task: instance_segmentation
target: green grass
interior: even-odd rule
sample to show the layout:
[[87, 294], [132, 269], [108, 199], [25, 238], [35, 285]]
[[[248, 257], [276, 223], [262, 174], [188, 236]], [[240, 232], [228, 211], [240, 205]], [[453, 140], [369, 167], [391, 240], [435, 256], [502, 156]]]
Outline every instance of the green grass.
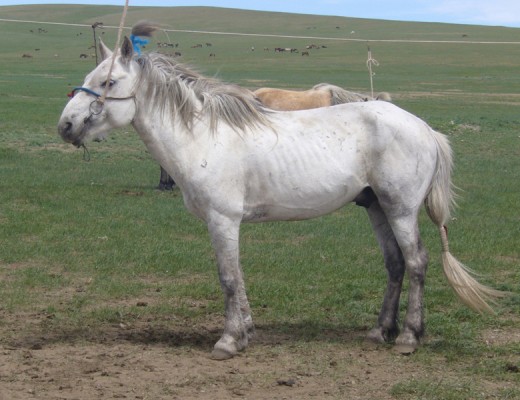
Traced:
[[[105, 142], [90, 145], [91, 162], [83, 161], [83, 153], [58, 139], [55, 126], [71, 87], [80, 84], [94, 61], [78, 59], [91, 45], [91, 28], [45, 26], [47, 34], [29, 33], [40, 25], [0, 23], [2, 39], [0, 81], [0, 313], [42, 312], [49, 315], [46, 330], [75, 329], [141, 320], [160, 321], [188, 318], [198, 321], [222, 313], [222, 298], [212, 251], [204, 225], [186, 212], [180, 193], [157, 193], [158, 168], [131, 128], [113, 133]], [[454, 297], [440, 270], [438, 234], [425, 215], [421, 215], [422, 236], [431, 256], [425, 299], [428, 341], [416, 358], [426, 366], [439, 356], [453, 369], [463, 365], [467, 380], [415, 380], [394, 385], [391, 395], [405, 399], [488, 399], [471, 382], [483, 377], [494, 382], [518, 382], [518, 374], [505, 371], [508, 362], [519, 363], [518, 341], [488, 348], [481, 336], [491, 329], [510, 331], [519, 330], [520, 296], [520, 221], [518, 205], [520, 160], [520, 123], [518, 119], [519, 56], [512, 45], [465, 44], [402, 44], [372, 43], [373, 56], [382, 64], [376, 68], [376, 90], [391, 92], [397, 104], [415, 113], [451, 138], [456, 162], [454, 181], [460, 189], [460, 206], [449, 228], [452, 252], [481, 275], [483, 282], [514, 293], [497, 306], [497, 316], [478, 316], [466, 310]], [[249, 225], [242, 227], [241, 255], [250, 298], [257, 324], [282, 332], [292, 332], [297, 340], [310, 342], [325, 330], [363, 332], [375, 323], [384, 288], [386, 271], [364, 211], [351, 205], [328, 216], [311, 221]], [[205, 73], [252, 88], [262, 86], [307, 87], [324, 81], [367, 92], [366, 44], [323, 40], [327, 47], [306, 56], [273, 53], [272, 47], [302, 47], [320, 40], [222, 36], [170, 32], [171, 41], [180, 43], [184, 59]], [[138, 7], [130, 11], [128, 25], [146, 16], [175, 28], [238, 32], [269, 33], [343, 38], [353, 29], [363, 38], [389, 38], [459, 40], [463, 32], [471, 40], [518, 40], [518, 29], [411, 23], [186, 8], [162, 10]], [[1, 7], [2, 17], [88, 23], [100, 20], [117, 26], [120, 8], [76, 6]], [[518, 389], [506, 389], [492, 397], [506, 399], [520, 396]], [[191, 44], [213, 42], [212, 49], [191, 49]], [[106, 42], [112, 46], [116, 31], [107, 29]], [[22, 53], [33, 53], [32, 59], [21, 58]], [[210, 51], [217, 54], [215, 61], [207, 58]]]
[[[483, 400], [489, 398], [487, 394], [480, 392], [478, 387], [475, 386], [473, 381], [469, 379], [454, 382], [449, 379], [445, 381], [432, 382], [428, 381], [419, 381], [413, 380], [408, 383], [398, 384], [391, 389], [391, 394], [397, 398], [402, 399], [415, 399], [420, 400], [424, 399], [435, 400]], [[495, 398], [506, 399], [517, 399], [520, 395], [520, 389], [500, 389], [495, 394]]]

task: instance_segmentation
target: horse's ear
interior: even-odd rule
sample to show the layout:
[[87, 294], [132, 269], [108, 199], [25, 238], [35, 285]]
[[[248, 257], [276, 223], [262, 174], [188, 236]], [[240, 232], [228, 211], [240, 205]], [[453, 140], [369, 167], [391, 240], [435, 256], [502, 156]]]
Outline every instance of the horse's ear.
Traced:
[[126, 63], [130, 62], [132, 60], [134, 52], [133, 45], [131, 41], [125, 35], [121, 49], [121, 54], [122, 60]]
[[99, 52], [100, 50], [101, 59], [104, 60], [112, 56], [112, 52], [100, 39], [99, 46]]

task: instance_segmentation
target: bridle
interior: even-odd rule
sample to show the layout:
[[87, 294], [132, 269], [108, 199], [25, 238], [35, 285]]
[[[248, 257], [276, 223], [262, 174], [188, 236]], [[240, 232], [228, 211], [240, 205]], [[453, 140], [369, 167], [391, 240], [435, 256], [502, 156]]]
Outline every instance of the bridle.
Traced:
[[[109, 87], [108, 86], [114, 65], [117, 53], [115, 50], [112, 55], [110, 67], [106, 83], [107, 84], [102, 95], [88, 88], [82, 87], [74, 87], [68, 96], [72, 99], [74, 96], [76, 91], [83, 91], [97, 98], [93, 101], [92, 101], [89, 107], [90, 115], [84, 119], [84, 125], [89, 122], [93, 115], [98, 115], [102, 112], [104, 104], [106, 100], [118, 100], [116, 101], [132, 99], [137, 110], [137, 103], [135, 97], [135, 93], [129, 96], [119, 98], [106, 96]], [[119, 46], [129, 4], [129, 0], [125, 0], [125, 5], [123, 11], [122, 17], [120, 22], [116, 44], [117, 49]], [[84, 159], [87, 157], [90, 161], [90, 155], [86, 147], [83, 142], [82, 146], [84, 149]], [[93, 106], [95, 104], [98, 106]]]
[[[84, 124], [86, 124], [90, 121], [92, 117], [101, 113], [104, 105], [104, 99], [105, 100], [109, 100], [120, 101], [133, 99], [135, 105], [136, 105], [135, 94], [129, 96], [123, 97], [109, 97], [111, 96], [104, 97], [103, 101], [100, 101], [102, 95], [96, 92], [91, 89], [84, 87], [74, 87], [72, 91], [67, 95], [71, 100], [78, 91], [82, 91], [95, 97], [95, 99], [90, 103], [89, 110], [89, 115], [83, 119]], [[90, 161], [90, 154], [84, 143], [76, 147], [83, 147], [84, 151], [83, 159], [86, 161]]]
[[[96, 97], [96, 101], [102, 97], [102, 95], [88, 88], [84, 87], [74, 87], [73, 89], [68, 95], [69, 98], [73, 98], [77, 91], [82, 91], [87, 93]], [[135, 99], [135, 94], [125, 97], [111, 97], [109, 96], [105, 97], [105, 100], [122, 100]]]
[[[69, 98], [73, 98], [77, 91], [82, 91], [97, 98], [92, 101], [89, 107], [90, 112], [89, 116], [85, 117], [84, 122], [85, 124], [89, 122], [92, 117], [101, 113], [104, 105], [104, 101], [100, 101], [102, 95], [96, 92], [91, 89], [84, 87], [74, 87], [72, 91], [68, 95]], [[108, 100], [120, 101], [133, 99], [135, 104], [135, 94], [124, 97], [114, 97], [108, 96], [103, 99]]]

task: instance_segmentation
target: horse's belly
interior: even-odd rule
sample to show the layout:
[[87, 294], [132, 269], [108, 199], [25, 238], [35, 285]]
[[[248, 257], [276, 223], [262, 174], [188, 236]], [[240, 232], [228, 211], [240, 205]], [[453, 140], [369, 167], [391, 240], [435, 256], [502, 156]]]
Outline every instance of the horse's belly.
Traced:
[[361, 190], [350, 190], [346, 187], [334, 193], [329, 192], [320, 194], [313, 193], [311, 196], [295, 187], [292, 194], [288, 192], [281, 196], [269, 196], [263, 201], [257, 198], [255, 202], [246, 203], [244, 207], [243, 222], [254, 222], [300, 220], [315, 218], [332, 212], [352, 201]]
[[312, 218], [329, 213], [352, 201], [366, 185], [366, 179], [359, 156], [355, 151], [332, 149], [312, 149], [292, 148], [290, 152], [279, 149], [268, 157], [263, 157], [260, 163], [254, 163], [246, 177], [246, 185], [243, 220], [248, 221], [299, 220]]

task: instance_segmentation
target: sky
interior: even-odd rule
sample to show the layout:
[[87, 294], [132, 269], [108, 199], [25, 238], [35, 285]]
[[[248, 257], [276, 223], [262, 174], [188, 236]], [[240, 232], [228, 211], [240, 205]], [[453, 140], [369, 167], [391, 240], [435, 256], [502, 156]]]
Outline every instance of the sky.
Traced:
[[[129, 0], [130, 6], [210, 6], [254, 10], [352, 17], [408, 21], [457, 23], [458, 24], [491, 25], [514, 27], [520, 27], [520, 0], [369, 0], [200, 0], [176, 0]], [[124, 5], [124, 0], [17, 0], [0, 0], [0, 5], [41, 4], [87, 4]]]

